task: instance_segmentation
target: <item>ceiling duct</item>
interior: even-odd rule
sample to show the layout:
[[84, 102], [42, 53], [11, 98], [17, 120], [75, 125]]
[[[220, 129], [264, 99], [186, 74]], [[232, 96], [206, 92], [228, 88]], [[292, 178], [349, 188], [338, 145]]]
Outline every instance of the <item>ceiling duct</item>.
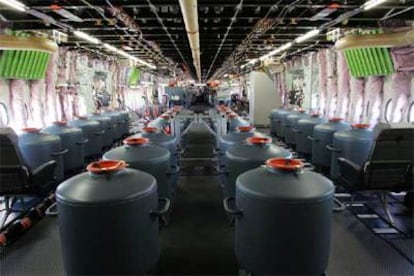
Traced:
[[179, 2], [185, 25], [188, 37], [193, 59], [193, 63], [196, 71], [196, 75], [199, 82], [201, 81], [201, 72], [200, 53], [199, 32], [198, 15], [197, 0], [180, 0]]

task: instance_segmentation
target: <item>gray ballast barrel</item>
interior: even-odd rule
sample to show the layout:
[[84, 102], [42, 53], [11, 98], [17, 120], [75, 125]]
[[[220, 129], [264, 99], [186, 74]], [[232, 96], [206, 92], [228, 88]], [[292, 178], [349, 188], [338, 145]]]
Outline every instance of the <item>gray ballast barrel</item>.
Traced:
[[266, 166], [257, 168], [244, 173], [237, 178], [235, 205], [229, 204], [235, 198], [225, 198], [224, 203], [225, 210], [230, 214], [236, 216], [235, 233], [235, 252], [240, 266], [254, 275], [323, 275], [328, 264], [330, 243], [331, 222], [333, 203], [334, 187], [331, 181], [317, 173], [302, 170], [303, 165], [299, 160], [273, 158], [267, 161]]
[[[58, 188], [56, 193], [63, 261], [66, 274], [71, 275], [139, 275], [146, 273], [154, 267], [160, 255], [159, 226], [158, 217], [167, 210], [158, 210], [157, 185], [155, 178], [147, 173], [132, 169], [126, 168], [127, 164], [123, 161], [113, 160], [93, 162], [87, 167], [88, 171], [73, 177], [61, 184]], [[166, 203], [164, 208], [168, 209], [169, 203], [168, 199], [163, 199]]]

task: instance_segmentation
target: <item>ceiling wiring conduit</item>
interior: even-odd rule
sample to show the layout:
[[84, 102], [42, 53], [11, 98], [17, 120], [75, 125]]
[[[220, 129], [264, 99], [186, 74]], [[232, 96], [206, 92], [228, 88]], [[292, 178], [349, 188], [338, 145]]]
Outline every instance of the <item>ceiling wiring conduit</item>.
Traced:
[[179, 2], [184, 21], [188, 37], [193, 59], [193, 63], [196, 71], [196, 75], [199, 82], [201, 82], [201, 72], [200, 53], [199, 30], [198, 17], [197, 0], [180, 0]]

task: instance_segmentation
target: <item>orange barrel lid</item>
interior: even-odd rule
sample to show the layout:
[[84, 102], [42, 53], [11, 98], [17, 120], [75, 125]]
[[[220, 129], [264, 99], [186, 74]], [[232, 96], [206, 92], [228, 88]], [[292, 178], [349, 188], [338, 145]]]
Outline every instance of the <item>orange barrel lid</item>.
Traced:
[[304, 165], [302, 161], [298, 159], [275, 158], [272, 158], [267, 160], [265, 164], [268, 168], [273, 169], [288, 171], [296, 171], [302, 169]]
[[241, 132], [248, 132], [256, 128], [252, 125], [248, 125], [250, 126], [238, 126], [237, 129], [238, 130]]
[[23, 132], [32, 133], [40, 132], [41, 129], [37, 128], [33, 128], [29, 127], [30, 128], [23, 128], [22, 130]]
[[101, 160], [99, 161], [93, 162], [88, 165], [87, 168], [88, 171], [95, 174], [109, 173], [118, 171], [122, 170], [127, 167], [127, 163], [125, 161], [121, 160]]
[[53, 124], [61, 126], [63, 126], [67, 125], [67, 121], [54, 121]]
[[353, 123], [352, 128], [357, 129], [366, 129], [370, 127], [370, 125], [368, 124], [363, 124], [357, 123], [359, 124], [354, 124]]
[[344, 120], [344, 118], [336, 117], [332, 117], [334, 118], [330, 118], [329, 121], [332, 122], [339, 122]]
[[256, 137], [250, 137], [246, 139], [246, 142], [250, 144], [260, 145], [265, 144], [269, 144], [271, 143], [271, 139], [267, 137], [260, 137], [254, 136]]
[[123, 140], [123, 142], [124, 144], [129, 145], [141, 145], [148, 144], [150, 140], [148, 139], [150, 138], [138, 137], [130, 137]]
[[148, 133], [153, 133], [158, 131], [158, 128], [156, 127], [151, 127], [147, 126], [147, 127], [142, 128], [142, 131]]

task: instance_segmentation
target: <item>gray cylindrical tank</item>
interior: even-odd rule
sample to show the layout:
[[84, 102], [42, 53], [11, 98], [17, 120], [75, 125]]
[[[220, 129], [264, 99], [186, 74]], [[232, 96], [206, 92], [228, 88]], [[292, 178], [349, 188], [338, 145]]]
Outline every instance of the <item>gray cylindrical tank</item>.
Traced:
[[339, 176], [338, 158], [342, 157], [347, 159], [361, 166], [367, 161], [370, 153], [373, 142], [373, 131], [369, 129], [369, 125], [365, 124], [356, 124], [352, 125], [352, 129], [348, 130], [340, 131], [336, 132], [333, 136], [333, 141], [332, 145], [328, 145], [326, 148], [332, 152], [331, 159], [330, 175], [334, 180]]
[[141, 137], [135, 138], [131, 137], [124, 140], [124, 146], [117, 147], [107, 152], [103, 156], [103, 160], [123, 160], [127, 162], [131, 168], [132, 168], [146, 172], [152, 175], [156, 178], [158, 186], [158, 193], [159, 197], [163, 197], [172, 198], [172, 188], [169, 180], [170, 168], [170, 153], [168, 149], [155, 145], [149, 144], [150, 139]]
[[56, 166], [55, 175], [58, 181], [62, 181], [64, 178], [64, 170], [63, 155], [67, 153], [68, 149], [62, 147], [61, 140], [59, 136], [40, 132], [40, 129], [34, 128], [25, 128], [18, 138], [18, 145], [24, 159], [27, 165], [32, 169], [33, 169], [51, 160], [56, 160]]
[[81, 128], [85, 137], [88, 141], [85, 146], [85, 156], [90, 157], [100, 155], [102, 150], [102, 139], [104, 132], [101, 128], [100, 123], [94, 120], [90, 120], [86, 117], [82, 116], [75, 120], [69, 121], [68, 125], [75, 127]]
[[238, 130], [236, 129], [240, 126], [246, 126], [250, 125], [250, 123], [241, 117], [234, 113], [232, 113], [228, 115], [228, 120], [229, 132], [233, 132]]
[[123, 133], [123, 121], [122, 114], [118, 112], [114, 111], [107, 111], [101, 114], [104, 116], [106, 116], [111, 118], [111, 120], [113, 128], [114, 142], [119, 140], [122, 139]]
[[267, 159], [276, 157], [287, 158], [291, 158], [293, 154], [285, 149], [272, 144], [271, 143], [271, 139], [267, 137], [251, 137], [246, 140], [247, 143], [242, 145], [236, 146], [230, 149], [226, 152], [225, 159], [226, 174], [227, 176], [224, 185], [224, 192], [225, 196], [234, 196], [235, 192], [235, 186], [237, 177], [244, 172], [261, 166]]
[[277, 126], [276, 122], [277, 116], [277, 112], [279, 112], [280, 108], [276, 109], [272, 109], [268, 117], [269, 119], [270, 134], [273, 136], [277, 136]]
[[176, 137], [162, 133], [158, 128], [154, 127], [145, 127], [142, 129], [142, 133], [137, 134], [132, 136], [133, 137], [140, 137], [149, 138], [152, 144], [158, 145], [165, 148], [169, 150], [171, 154], [171, 165], [176, 166], [178, 166], [178, 159], [177, 152]]
[[244, 173], [237, 178], [236, 197], [235, 209], [230, 209], [229, 198], [224, 200], [225, 209], [231, 214], [236, 215], [235, 234], [235, 252], [240, 265], [254, 275], [323, 275], [328, 264], [330, 243], [331, 225], [334, 191], [334, 186], [331, 181], [317, 173], [306, 171], [301, 171], [302, 164], [299, 160], [283, 159], [271, 159], [266, 162], [266, 166], [257, 168]]
[[313, 128], [313, 132], [312, 136], [308, 137], [312, 142], [312, 164], [317, 166], [330, 167], [331, 163], [331, 152], [325, 146], [332, 144], [333, 136], [335, 132], [343, 130], [347, 130], [351, 128], [348, 123], [344, 122], [342, 118], [331, 118], [328, 123], [321, 124], [317, 125]]
[[223, 156], [227, 150], [228, 150], [233, 147], [241, 144], [244, 143], [247, 138], [255, 136], [258, 137], [265, 137], [265, 135], [259, 132], [255, 131], [255, 130], [254, 126], [250, 125], [248, 126], [243, 126], [237, 127], [238, 131], [232, 132], [224, 136], [220, 137], [220, 154]]
[[279, 109], [281, 110], [277, 111], [273, 120], [276, 127], [276, 135], [281, 138], [284, 138], [284, 129], [283, 124], [286, 119], [287, 116], [291, 114], [292, 111], [287, 109]]
[[60, 137], [62, 145], [62, 147], [68, 149], [67, 153], [63, 155], [64, 172], [69, 172], [75, 170], [80, 169], [84, 167], [85, 155], [85, 145], [88, 141], [83, 134], [82, 129], [74, 127], [68, 126], [66, 121], [56, 121], [52, 125], [45, 128], [40, 132], [45, 133], [56, 135]]
[[313, 129], [315, 125], [327, 123], [327, 119], [322, 117], [318, 114], [313, 114], [308, 118], [303, 118], [298, 121], [295, 128], [291, 130], [296, 134], [296, 152], [303, 154], [312, 154], [312, 141], [307, 138], [313, 135]]
[[113, 145], [114, 135], [113, 130], [114, 132], [114, 130], [111, 118], [107, 116], [104, 116], [99, 113], [92, 113], [94, 114], [88, 116], [88, 120], [93, 120], [99, 122], [102, 130], [104, 131], [102, 138], [102, 146], [105, 147], [109, 148]]
[[[154, 267], [160, 255], [159, 222], [157, 218], [160, 214], [157, 197], [157, 186], [155, 178], [147, 173], [132, 169], [128, 169], [124, 161], [111, 160], [91, 163], [88, 167], [88, 172], [82, 173], [67, 180], [58, 187], [56, 194], [63, 262], [66, 275], [142, 275]], [[167, 208], [169, 201], [165, 200]]]
[[125, 110], [117, 110], [121, 116], [122, 121], [121, 122], [121, 132], [123, 136], [124, 137], [130, 136], [129, 135], [129, 112]]
[[293, 130], [296, 126], [297, 125], [297, 121], [303, 118], [305, 118], [309, 116], [310, 115], [306, 114], [304, 110], [299, 110], [301, 111], [297, 111], [293, 112], [287, 116], [285, 121], [283, 133], [285, 138], [285, 142], [290, 145], [296, 145], [296, 140], [295, 133]]

